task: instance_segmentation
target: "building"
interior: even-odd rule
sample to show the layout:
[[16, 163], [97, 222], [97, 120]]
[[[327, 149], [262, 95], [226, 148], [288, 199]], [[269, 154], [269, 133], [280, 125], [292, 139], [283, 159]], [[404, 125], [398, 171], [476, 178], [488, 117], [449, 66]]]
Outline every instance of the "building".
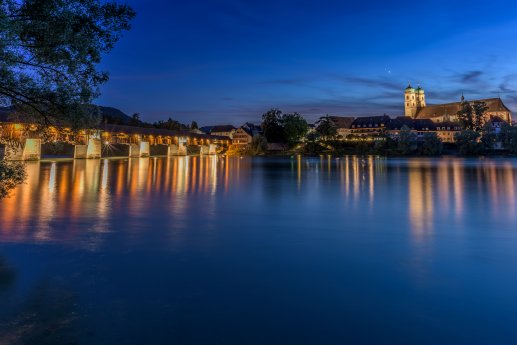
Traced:
[[232, 144], [239, 146], [244, 146], [250, 144], [252, 140], [255, 135], [261, 135], [262, 131], [261, 127], [250, 123], [246, 123], [239, 128], [233, 133]]
[[336, 127], [337, 131], [337, 135], [343, 138], [345, 138], [349, 135], [351, 134], [351, 126], [353, 122], [355, 119], [355, 117], [332, 116], [331, 116], [329, 116], [329, 119], [333, 122]]
[[[417, 119], [429, 119], [435, 122], [454, 122], [458, 121], [457, 113], [462, 109], [462, 104], [464, 101], [463, 95], [460, 102], [456, 102], [436, 105], [427, 105], [424, 91], [419, 85], [417, 89], [415, 89], [409, 84], [404, 93], [404, 100], [405, 116]], [[511, 112], [505, 105], [500, 98], [490, 98], [488, 99], [483, 99], [470, 101], [470, 103], [476, 102], [484, 102], [488, 108], [486, 114], [488, 120], [494, 117], [498, 117], [503, 120], [509, 123], [512, 121]]]
[[379, 134], [383, 131], [387, 131], [387, 127], [391, 120], [389, 116], [385, 115], [381, 116], [358, 117], [350, 124], [350, 132], [351, 134], [363, 136], [368, 135], [375, 135]]
[[459, 123], [457, 122], [445, 121], [443, 122], [435, 122], [436, 128], [436, 132], [440, 140], [445, 143], [451, 143], [455, 142], [455, 134], [461, 131], [462, 129]]
[[213, 126], [207, 126], [200, 128], [200, 130], [207, 134], [219, 136], [223, 136], [227, 137], [231, 139], [233, 138], [233, 135], [237, 129], [237, 128], [232, 125], [217, 125]]
[[435, 122], [430, 119], [414, 119], [410, 117], [404, 116], [397, 117], [393, 119], [386, 115], [381, 116], [359, 117], [353, 121], [350, 129], [352, 134], [360, 136], [368, 136], [372, 137], [383, 133], [392, 137], [396, 137], [404, 127], [408, 128], [417, 136], [417, 140], [422, 140], [425, 133], [435, 132], [442, 141], [448, 143], [454, 142], [454, 135], [461, 130], [460, 124], [451, 122]]

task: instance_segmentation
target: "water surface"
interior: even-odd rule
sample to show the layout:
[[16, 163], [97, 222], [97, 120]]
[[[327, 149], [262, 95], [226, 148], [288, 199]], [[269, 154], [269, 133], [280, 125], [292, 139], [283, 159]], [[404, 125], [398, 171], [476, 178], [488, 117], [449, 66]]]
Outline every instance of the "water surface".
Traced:
[[106, 160], [86, 160], [28, 163], [28, 181], [0, 203], [0, 344], [414, 344], [511, 344], [517, 339], [517, 159], [388, 159], [372, 157], [266, 158], [177, 157]]

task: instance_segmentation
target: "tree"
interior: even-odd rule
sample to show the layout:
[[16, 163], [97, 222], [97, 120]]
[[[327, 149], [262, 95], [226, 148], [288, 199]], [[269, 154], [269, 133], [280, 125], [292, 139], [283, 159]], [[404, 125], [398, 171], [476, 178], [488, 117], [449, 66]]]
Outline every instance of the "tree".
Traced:
[[264, 154], [267, 150], [267, 141], [265, 137], [261, 135], [256, 135], [252, 137], [252, 142], [250, 143], [248, 153], [251, 155], [260, 155]]
[[190, 129], [195, 130], [193, 129], [198, 129], [198, 125], [196, 121], [192, 121], [190, 127]]
[[495, 128], [492, 128], [491, 122], [487, 122], [483, 127], [481, 133], [481, 142], [483, 143], [484, 147], [489, 149], [493, 149], [499, 140], [500, 136], [496, 133]]
[[504, 149], [508, 150], [510, 154], [517, 154], [517, 127], [507, 124], [503, 124], [501, 128], [500, 137], [502, 144]]
[[439, 155], [442, 153], [443, 149], [443, 144], [436, 132], [428, 132], [423, 135], [423, 140], [421, 149], [421, 153], [424, 155]]
[[263, 132], [265, 137], [268, 142], [284, 142], [285, 137], [284, 134], [284, 130], [281, 123], [282, 117], [282, 111], [276, 108], [273, 108], [268, 111], [262, 115], [262, 126]]
[[94, 124], [99, 121], [98, 109], [89, 105], [99, 94], [99, 87], [108, 80], [108, 73], [96, 70], [103, 54], [108, 53], [121, 36], [122, 32], [130, 29], [130, 22], [136, 14], [129, 6], [98, 0], [2, 0], [0, 6], [0, 104], [13, 106], [18, 113], [26, 115], [33, 121], [37, 121], [48, 125], [54, 122], [64, 123], [74, 127], [79, 125]]
[[301, 141], [305, 136], [308, 130], [308, 123], [299, 113], [295, 112], [292, 114], [284, 114], [281, 119], [281, 125], [283, 126], [283, 130], [286, 142], [291, 146]]
[[473, 109], [470, 103], [464, 100], [462, 100], [461, 106], [461, 110], [457, 112], [458, 119], [464, 130], [474, 130]]
[[132, 126], [138, 126], [142, 125], [142, 121], [140, 119], [140, 114], [138, 113], [134, 113], [131, 117], [130, 122], [129, 120], [129, 125]]
[[400, 154], [410, 154], [413, 150], [416, 144], [416, 136], [415, 134], [411, 132], [410, 128], [408, 126], [404, 125], [399, 132], [397, 139], [397, 152]]
[[477, 132], [482, 131], [486, 123], [486, 118], [485, 114], [488, 109], [488, 108], [485, 102], [479, 101], [474, 101], [472, 106], [474, 115], [473, 120], [474, 130], [479, 131]]
[[21, 183], [25, 180], [26, 174], [25, 170], [22, 164], [17, 162], [11, 162], [0, 160], [0, 199], [1, 199], [9, 195], [9, 192], [17, 185]]
[[328, 115], [321, 117], [316, 123], [316, 132], [325, 140], [332, 140], [336, 138], [337, 134], [337, 128], [334, 122], [331, 120], [329, 115]]
[[155, 128], [162, 129], [175, 130], [179, 130], [184, 129], [185, 125], [183, 125], [179, 122], [175, 120], [173, 120], [169, 117], [167, 121], [159, 121], [154, 123], [153, 125]]
[[485, 102], [477, 101], [471, 103], [462, 99], [461, 110], [456, 113], [463, 129], [466, 130], [481, 131], [485, 123], [485, 114], [488, 108]]
[[482, 143], [479, 141], [480, 135], [478, 132], [471, 130], [464, 130], [455, 134], [455, 141], [458, 146], [460, 154], [469, 155], [474, 155], [482, 153], [483, 147]]

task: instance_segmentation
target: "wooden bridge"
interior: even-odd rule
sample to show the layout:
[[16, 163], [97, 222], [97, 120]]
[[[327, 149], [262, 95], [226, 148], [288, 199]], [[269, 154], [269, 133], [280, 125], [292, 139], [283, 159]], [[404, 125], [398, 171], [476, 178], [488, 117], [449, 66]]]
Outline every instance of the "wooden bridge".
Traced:
[[230, 144], [230, 138], [197, 133], [186, 130], [172, 130], [107, 124], [103, 124], [93, 129], [75, 131], [65, 127], [53, 127], [39, 128], [35, 125], [19, 123], [3, 122], [0, 126], [0, 141], [3, 149], [0, 153], [6, 160], [41, 160], [42, 146], [49, 143], [63, 143], [73, 147], [73, 158], [80, 159], [98, 159], [102, 157], [111, 155], [133, 157], [148, 157], [154, 155], [201, 155], [216, 154], [221, 148]]

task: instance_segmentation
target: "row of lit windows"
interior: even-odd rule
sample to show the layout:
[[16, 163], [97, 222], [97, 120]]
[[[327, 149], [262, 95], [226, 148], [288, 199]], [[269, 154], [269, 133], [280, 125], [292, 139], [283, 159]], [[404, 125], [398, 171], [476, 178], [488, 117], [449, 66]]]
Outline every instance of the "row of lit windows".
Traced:
[[[369, 124], [367, 125], [353, 125], [350, 127], [355, 128], [359, 128], [364, 127], [362, 128], [373, 127], [379, 127], [379, 124], [373, 124], [375, 125]], [[380, 127], [384, 127], [384, 124], [381, 124]]]

